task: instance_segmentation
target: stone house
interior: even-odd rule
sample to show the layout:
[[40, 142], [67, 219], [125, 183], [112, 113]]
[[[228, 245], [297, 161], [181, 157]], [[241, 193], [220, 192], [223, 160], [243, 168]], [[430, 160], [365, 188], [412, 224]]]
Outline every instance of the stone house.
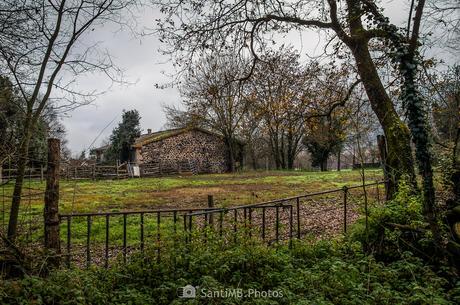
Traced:
[[106, 152], [110, 146], [111, 145], [107, 144], [100, 147], [96, 148], [95, 148], [90, 151], [90, 155], [96, 156], [95, 157], [96, 164], [97, 163], [102, 163], [106, 161], [106, 160], [105, 156]]
[[[151, 130], [137, 138], [135, 142], [132, 146], [132, 161], [137, 164], [147, 172], [163, 174], [180, 172], [203, 173], [220, 173], [230, 171], [230, 157], [229, 150], [222, 136], [216, 133], [197, 127], [184, 128], [161, 131], [152, 133]], [[243, 164], [243, 145], [241, 141], [237, 141], [236, 149], [239, 154], [235, 161], [236, 168], [241, 168]]]

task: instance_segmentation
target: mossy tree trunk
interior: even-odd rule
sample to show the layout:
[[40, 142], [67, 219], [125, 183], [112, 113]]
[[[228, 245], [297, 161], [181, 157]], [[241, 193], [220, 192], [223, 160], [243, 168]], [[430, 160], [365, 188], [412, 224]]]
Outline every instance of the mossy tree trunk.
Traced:
[[433, 180], [432, 158], [429, 126], [427, 122], [427, 117], [422, 96], [419, 94], [416, 82], [417, 69], [420, 63], [417, 51], [420, 26], [425, 0], [418, 1], [413, 22], [412, 35], [408, 31], [406, 39], [396, 33], [392, 33], [393, 41], [396, 51], [393, 55], [395, 61], [398, 65], [399, 71], [402, 77], [402, 92], [401, 97], [403, 102], [403, 106], [406, 111], [408, 122], [415, 148], [415, 153], [419, 171], [422, 177], [423, 211], [424, 216], [430, 227], [437, 253], [441, 254], [442, 244], [440, 228], [437, 222], [435, 190]]
[[345, 40], [353, 55], [357, 65], [358, 72], [360, 76], [371, 106], [379, 121], [385, 134], [387, 146], [387, 154], [386, 165], [389, 171], [388, 196], [390, 199], [397, 190], [397, 183], [403, 175], [408, 176], [412, 183], [416, 186], [414, 167], [414, 163], [410, 143], [410, 132], [408, 128], [400, 118], [396, 111], [393, 103], [383, 85], [374, 62], [371, 56], [368, 45], [370, 39], [366, 36], [361, 34], [364, 30], [361, 20], [355, 16], [360, 9], [354, 7], [358, 5], [358, 1], [348, 0], [349, 11], [350, 27], [351, 37]]

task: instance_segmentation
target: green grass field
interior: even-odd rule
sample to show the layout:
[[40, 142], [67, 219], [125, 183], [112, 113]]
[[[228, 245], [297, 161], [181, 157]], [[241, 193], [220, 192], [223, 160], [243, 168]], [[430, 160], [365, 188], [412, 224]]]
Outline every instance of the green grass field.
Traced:
[[[361, 183], [360, 171], [345, 170], [340, 172], [333, 171], [329, 172], [264, 171], [257, 171], [228, 174], [215, 174], [188, 176], [93, 181], [89, 180], [64, 180], [60, 182], [60, 213], [98, 212], [175, 207], [202, 207], [206, 205], [208, 195], [213, 195], [216, 206], [230, 206], [276, 199], [311, 192], [339, 188], [345, 185], [355, 185]], [[22, 209], [31, 212], [42, 212], [43, 204], [43, 195], [29, 196], [29, 194], [44, 192], [45, 183], [37, 181], [25, 181], [25, 185]], [[11, 183], [0, 190], [2, 202], [7, 210], [14, 185]], [[382, 170], [366, 170], [366, 181], [372, 182], [382, 179]]]
[[[207, 207], [207, 195], [214, 195], [215, 207], [225, 207], [284, 198], [302, 194], [340, 188], [345, 185], [351, 186], [361, 184], [361, 176], [359, 171], [344, 170], [339, 172], [256, 171], [228, 174], [220, 174], [113, 180], [61, 180], [60, 185], [60, 214], [91, 212], [114, 212], [130, 210], [145, 210], [161, 208], [188, 208]], [[19, 222], [21, 231], [34, 235], [24, 238], [28, 240], [38, 240], [42, 237], [43, 193], [46, 184], [35, 180], [25, 182]], [[72, 240], [84, 244], [87, 230], [86, 216], [72, 219]], [[13, 187], [13, 182], [0, 189], [2, 209], [2, 228], [5, 229]], [[92, 242], [103, 242], [105, 234], [105, 217], [93, 217], [92, 222]], [[123, 216], [111, 217], [110, 224], [111, 228], [110, 239], [120, 244], [122, 238]], [[139, 217], [127, 217], [127, 238], [138, 242], [139, 230]], [[151, 240], [157, 231], [155, 215], [146, 215], [146, 233]], [[382, 172], [378, 170], [367, 170], [365, 174], [366, 181], [370, 183], [382, 179]], [[172, 219], [163, 219], [161, 225], [171, 231]], [[61, 232], [64, 240], [66, 235], [66, 226], [64, 222]]]

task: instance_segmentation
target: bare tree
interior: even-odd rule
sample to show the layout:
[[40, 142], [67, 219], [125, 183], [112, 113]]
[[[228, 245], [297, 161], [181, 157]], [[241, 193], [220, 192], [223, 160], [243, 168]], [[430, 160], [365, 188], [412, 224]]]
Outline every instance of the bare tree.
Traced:
[[[427, 16], [426, 26], [426, 30], [432, 33], [434, 38], [430, 42], [431, 46], [437, 45], [447, 48], [454, 55], [458, 56], [460, 47], [460, 3], [456, 0], [428, 0], [426, 6], [426, 11], [425, 15]], [[408, 22], [409, 26], [410, 22]]]
[[163, 105], [163, 111], [166, 117], [166, 121], [165, 128], [175, 128], [198, 127], [204, 127], [204, 123], [199, 115], [190, 112], [185, 109], [181, 109], [180, 107], [173, 105]]
[[54, 101], [56, 110], [67, 111], [88, 103], [94, 99], [96, 92], [81, 92], [75, 86], [76, 77], [84, 73], [101, 72], [113, 80], [118, 80], [122, 73], [113, 63], [108, 53], [99, 49], [97, 44], [87, 46], [83, 41], [84, 37], [98, 26], [112, 22], [124, 24], [122, 14], [136, 2], [123, 0], [6, 0], [0, 3], [0, 64], [0, 74], [9, 78], [25, 102], [23, 129], [20, 144], [18, 148], [18, 176], [15, 183], [8, 228], [8, 239], [14, 240], [16, 233], [18, 215], [21, 198], [22, 186], [30, 141], [39, 118], [46, 107]]
[[337, 154], [338, 169], [340, 166], [340, 156], [343, 144], [346, 138], [348, 132], [347, 127], [349, 104], [349, 100], [360, 81], [359, 79], [351, 82], [350, 77], [356, 76], [354, 72], [348, 65], [344, 64], [336, 68], [334, 64], [323, 65], [314, 62], [307, 64], [310, 66], [316, 66], [310, 86], [306, 88], [310, 102], [310, 108], [305, 117], [305, 137], [302, 142], [311, 155], [312, 161], [315, 167], [319, 165], [321, 170], [327, 170], [327, 164], [329, 157], [332, 153]]
[[372, 50], [373, 45], [380, 43], [384, 50], [390, 52], [388, 45], [381, 43], [387, 41], [397, 27], [389, 23], [387, 18], [382, 16], [381, 9], [374, 1], [364, 0], [329, 1], [299, 0], [286, 3], [273, 0], [265, 1], [182, 1], [165, 0], [161, 1], [152, 1], [161, 7], [166, 17], [158, 23], [161, 39], [171, 47], [164, 51], [183, 60], [189, 60], [210, 49], [223, 49], [231, 45], [240, 48], [239, 54], [251, 53], [254, 59], [253, 68], [259, 57], [260, 51], [266, 48], [274, 39], [274, 35], [278, 33], [282, 34], [292, 30], [320, 30], [326, 34], [330, 41], [327, 45], [335, 45], [336, 50], [346, 46], [354, 59], [356, 68], [365, 88], [370, 103], [379, 120], [387, 139], [388, 156], [387, 161], [390, 168], [392, 178], [390, 192], [394, 192], [398, 180], [403, 173], [409, 176], [415, 181], [414, 165], [410, 144], [410, 133], [408, 128], [400, 118], [380, 76]]
[[239, 79], [239, 75], [244, 68], [241, 62], [234, 61], [231, 54], [227, 53], [212, 57], [206, 57], [193, 65], [185, 77], [181, 87], [181, 93], [184, 98], [183, 104], [187, 110], [187, 114], [186, 119], [189, 123], [198, 122], [206, 127], [219, 132], [223, 135], [224, 139], [229, 150], [229, 163], [231, 172], [235, 170], [235, 162], [237, 155], [241, 153], [238, 149], [236, 136], [242, 119], [247, 109], [248, 101], [245, 97], [244, 88], [244, 82]]
[[250, 94], [245, 97], [248, 103], [248, 108], [240, 123], [239, 136], [243, 139], [245, 146], [245, 152], [247, 161], [246, 164], [251, 164], [252, 169], [257, 170], [260, 163], [260, 159], [266, 157], [268, 149], [266, 149], [266, 139], [262, 129], [263, 125], [261, 121], [259, 112], [257, 110], [257, 106], [256, 97]]
[[302, 136], [303, 120], [303, 116], [307, 107], [307, 103], [302, 99], [304, 90], [304, 82], [306, 78], [298, 60], [300, 56], [296, 53], [283, 48], [278, 51], [264, 54], [264, 61], [258, 64], [251, 78], [251, 90], [254, 105], [253, 109], [263, 122], [262, 126], [265, 130], [275, 163], [276, 169], [292, 169], [294, 159], [299, 150], [299, 143]]

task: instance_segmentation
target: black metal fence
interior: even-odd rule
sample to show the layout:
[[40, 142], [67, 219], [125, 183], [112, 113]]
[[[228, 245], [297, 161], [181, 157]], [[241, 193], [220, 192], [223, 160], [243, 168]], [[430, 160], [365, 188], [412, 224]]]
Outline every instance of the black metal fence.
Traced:
[[301, 239], [307, 236], [319, 237], [328, 236], [347, 231], [348, 226], [370, 205], [379, 204], [384, 198], [384, 182], [379, 181], [373, 183], [306, 194], [277, 200], [238, 206], [213, 208], [163, 209], [135, 211], [95, 213], [60, 214], [63, 256], [68, 266], [74, 264], [88, 267], [94, 264], [108, 267], [110, 260], [120, 256], [124, 262], [131, 253], [142, 252], [147, 246], [156, 250], [158, 258], [168, 242], [187, 245], [198, 239], [205, 244], [211, 235], [227, 243], [236, 243], [241, 239], [256, 239], [269, 244], [284, 242], [292, 244], [293, 239]]

